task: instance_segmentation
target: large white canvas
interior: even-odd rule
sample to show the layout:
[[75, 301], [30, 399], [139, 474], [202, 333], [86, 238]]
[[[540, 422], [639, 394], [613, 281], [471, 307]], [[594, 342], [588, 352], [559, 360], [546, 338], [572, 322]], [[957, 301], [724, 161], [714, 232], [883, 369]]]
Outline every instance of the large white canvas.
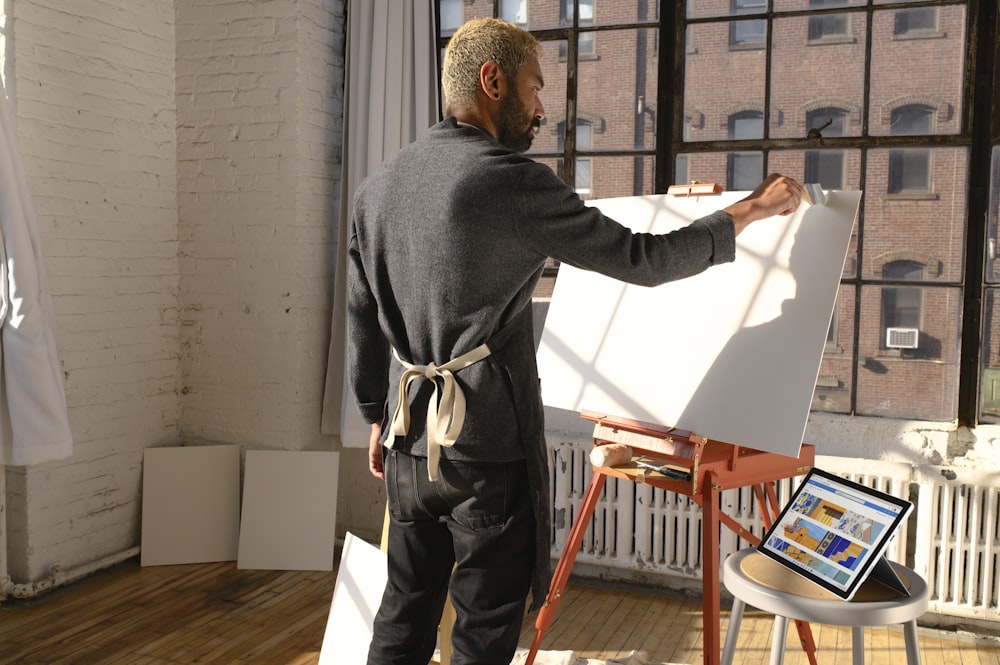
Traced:
[[240, 488], [240, 448], [235, 445], [197, 446], [149, 448], [144, 451], [141, 545], [141, 566], [199, 563], [236, 560], [239, 532]]
[[380, 605], [387, 578], [387, 558], [385, 553], [348, 532], [345, 539], [318, 665], [336, 665], [366, 662], [369, 646], [373, 633], [373, 620]]
[[[686, 279], [651, 288], [629, 285], [566, 265], [561, 266], [537, 354], [544, 402], [549, 406], [576, 411], [587, 410], [677, 427], [712, 439], [790, 456], [798, 456], [861, 192], [832, 191], [825, 206], [803, 203], [795, 213], [756, 222], [737, 237], [737, 259]], [[663, 195], [599, 200], [591, 202], [606, 214], [636, 230], [663, 234], [743, 198], [748, 192], [729, 192], [716, 196], [682, 197]]]
[[323, 451], [247, 451], [243, 505], [237, 564], [238, 569], [305, 570], [332, 570], [334, 556], [339, 453]]

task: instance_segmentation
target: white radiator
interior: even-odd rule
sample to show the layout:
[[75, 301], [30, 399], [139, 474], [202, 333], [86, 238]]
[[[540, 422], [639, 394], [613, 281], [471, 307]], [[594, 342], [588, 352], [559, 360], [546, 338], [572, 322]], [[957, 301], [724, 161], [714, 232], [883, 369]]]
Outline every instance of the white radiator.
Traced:
[[[926, 579], [931, 590], [930, 612], [1000, 623], [998, 588], [1000, 576], [1000, 474], [979, 473], [942, 467], [916, 467], [904, 463], [817, 456], [815, 466], [887, 493], [916, 502], [910, 521], [921, 528], [904, 523], [886, 551], [889, 559], [909, 565]], [[636, 574], [693, 580], [701, 579], [701, 508], [686, 497], [650, 487], [608, 477], [575, 562], [616, 570], [624, 580]], [[589, 443], [565, 442], [549, 444], [553, 472], [554, 524], [552, 556], [560, 556], [590, 479]], [[751, 488], [723, 491], [720, 496], [721, 509], [758, 537], [763, 533], [763, 525]], [[750, 544], [722, 525], [720, 532], [720, 560]], [[798, 478], [777, 483], [779, 503], [783, 505], [797, 484]]]
[[930, 588], [930, 611], [940, 614], [1000, 623], [998, 604], [998, 567], [1000, 554], [1000, 474], [972, 470], [927, 466], [914, 468], [914, 482], [919, 484], [917, 510], [919, 527], [915, 537], [914, 569], [927, 580]]

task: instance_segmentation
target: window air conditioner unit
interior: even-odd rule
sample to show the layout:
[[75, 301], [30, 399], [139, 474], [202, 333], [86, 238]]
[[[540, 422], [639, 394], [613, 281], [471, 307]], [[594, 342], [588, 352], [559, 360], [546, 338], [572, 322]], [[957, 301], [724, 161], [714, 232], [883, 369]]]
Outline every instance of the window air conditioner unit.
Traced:
[[919, 329], [914, 328], [888, 327], [886, 331], [886, 348], [909, 349], [917, 349], [919, 346]]

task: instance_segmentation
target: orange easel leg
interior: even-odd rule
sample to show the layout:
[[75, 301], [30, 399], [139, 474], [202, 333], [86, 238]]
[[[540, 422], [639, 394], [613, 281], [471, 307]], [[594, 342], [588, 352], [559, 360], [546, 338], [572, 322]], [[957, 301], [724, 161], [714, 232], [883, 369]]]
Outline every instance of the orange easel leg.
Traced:
[[580, 506], [580, 510], [574, 520], [565, 546], [553, 574], [549, 592], [535, 622], [536, 633], [524, 665], [533, 665], [544, 634], [550, 626], [566, 583], [568, 579], [592, 516], [598, 499], [606, 481], [607, 476], [595, 468], [592, 473], [591, 479]]
[[720, 614], [721, 608], [719, 571], [720, 567], [719, 500], [715, 472], [709, 472], [704, 479], [702, 509], [702, 560], [703, 594], [703, 661], [705, 665], [719, 665], [721, 656], [720, 625]]

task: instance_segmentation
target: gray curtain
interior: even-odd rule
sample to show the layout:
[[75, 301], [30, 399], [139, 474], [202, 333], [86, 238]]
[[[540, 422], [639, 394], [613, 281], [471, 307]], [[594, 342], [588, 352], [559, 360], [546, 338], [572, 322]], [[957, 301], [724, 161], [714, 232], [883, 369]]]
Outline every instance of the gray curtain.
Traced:
[[361, 419], [345, 379], [346, 345], [346, 251], [353, 196], [360, 182], [400, 149], [420, 136], [438, 117], [438, 107], [435, 31], [432, 0], [349, 0], [347, 8], [347, 52], [345, 77], [342, 180], [333, 309], [321, 428], [324, 434], [338, 435], [346, 447], [367, 447], [370, 429]]

